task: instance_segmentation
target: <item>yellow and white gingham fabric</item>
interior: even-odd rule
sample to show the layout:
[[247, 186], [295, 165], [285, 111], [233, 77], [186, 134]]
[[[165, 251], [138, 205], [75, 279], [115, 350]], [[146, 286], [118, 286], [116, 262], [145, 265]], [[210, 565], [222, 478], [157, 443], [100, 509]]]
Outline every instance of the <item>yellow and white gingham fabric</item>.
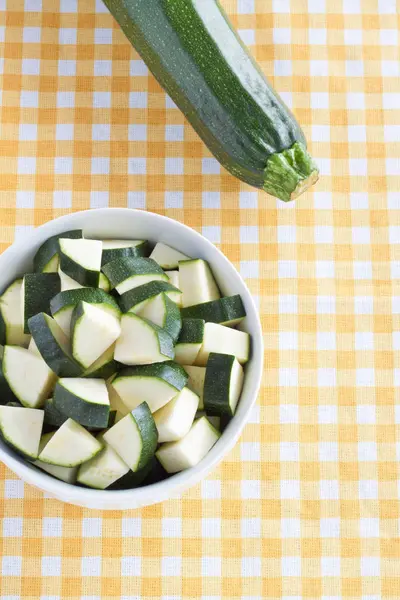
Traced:
[[215, 472], [181, 499], [126, 513], [91, 511], [61, 504], [24, 484], [2, 465], [0, 489], [0, 599], [5, 600], [219, 600], [398, 600], [400, 596], [400, 392], [400, 127], [399, 6], [395, 0], [223, 0], [223, 5], [263, 68], [304, 127], [323, 176], [315, 189], [288, 206], [243, 185], [221, 170], [139, 59], [99, 0], [0, 0], [1, 107], [0, 156], [0, 250], [47, 220], [72, 211], [107, 206], [126, 206], [155, 211], [185, 222], [219, 245], [244, 276], [259, 306], [265, 335], [265, 375], [258, 403], [238, 444]]

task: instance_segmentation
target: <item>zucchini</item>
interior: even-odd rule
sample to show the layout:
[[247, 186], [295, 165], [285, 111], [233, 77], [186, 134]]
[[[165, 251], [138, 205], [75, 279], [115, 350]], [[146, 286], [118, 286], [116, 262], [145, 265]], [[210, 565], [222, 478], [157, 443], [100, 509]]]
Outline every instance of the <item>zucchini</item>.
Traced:
[[50, 309], [53, 317], [68, 336], [70, 335], [72, 313], [75, 307], [79, 302], [83, 301], [96, 305], [100, 308], [112, 314], [119, 322], [120, 316], [120, 310], [118, 304], [114, 298], [102, 290], [97, 288], [83, 288], [61, 292], [54, 297], [50, 303]]
[[149, 250], [147, 241], [139, 240], [102, 240], [102, 258], [101, 262], [102, 266], [116, 259], [126, 257], [142, 257], [147, 255]]
[[144, 401], [148, 404], [152, 413], [155, 412], [171, 400], [180, 391], [186, 386], [188, 379], [188, 375], [180, 365], [171, 361], [162, 363], [140, 366], [129, 367], [119, 372], [111, 384], [125, 405], [132, 410]]
[[115, 360], [126, 365], [145, 365], [155, 363], [160, 363], [174, 358], [174, 349], [173, 340], [168, 332], [151, 322], [133, 313], [125, 313], [121, 319], [121, 334], [116, 342], [114, 356]]
[[3, 359], [4, 349], [5, 348], [1, 347], [1, 353], [0, 351], [1, 356], [0, 363], [0, 405], [11, 403], [18, 402], [16, 397], [9, 385], [4, 375], [3, 370]]
[[67, 421], [69, 417], [56, 408], [54, 404], [54, 397], [46, 399], [43, 407], [44, 413], [44, 423], [50, 427], [57, 428]]
[[285, 201], [294, 199], [318, 180], [318, 170], [306, 149], [306, 141], [298, 123], [271, 86], [231, 25], [219, 2], [214, 0], [105, 0], [106, 5], [156, 78], [178, 106], [213, 154], [228, 171], [243, 181]]
[[204, 388], [204, 384], [206, 372], [206, 368], [197, 366], [186, 366], [185, 364], [184, 369], [188, 376], [187, 386], [194, 392], [199, 396], [199, 410], [204, 408], [203, 400]]
[[103, 272], [100, 272], [99, 281], [99, 285], [98, 287], [108, 293], [111, 291], [111, 284], [107, 277], [105, 276]]
[[65, 467], [46, 463], [39, 460], [32, 462], [35, 466], [56, 478], [70, 484], [75, 484], [77, 479], [78, 467]]
[[26, 349], [14, 346], [5, 346], [4, 351], [2, 365], [4, 377], [17, 399], [25, 406], [31, 408], [39, 408], [43, 405], [45, 400], [50, 396], [55, 384], [57, 377], [41, 357], [37, 356]]
[[70, 231], [65, 231], [52, 236], [44, 242], [36, 253], [33, 262], [33, 267], [36, 273], [57, 273], [59, 264], [58, 249], [59, 251], [58, 240], [62, 238], [78, 239], [83, 237], [82, 230], [80, 229], [74, 229]]
[[144, 467], [135, 472], [130, 470], [122, 477], [109, 486], [106, 490], [121, 490], [130, 489], [138, 487], [142, 485], [144, 479], [149, 476], [154, 464], [155, 459], [154, 455], [147, 463]]
[[110, 406], [107, 388], [105, 382], [99, 379], [71, 378], [60, 378], [55, 387], [53, 399], [54, 407], [63, 414], [69, 417], [81, 425], [93, 428], [103, 428], [107, 427], [109, 418]]
[[44, 313], [39, 313], [29, 319], [28, 324], [31, 334], [39, 354], [54, 373], [61, 377], [78, 377], [82, 374], [82, 369], [78, 363], [72, 357], [69, 350], [69, 340], [63, 331], [54, 319]]
[[226, 414], [229, 416], [233, 416], [242, 391], [244, 375], [242, 367], [233, 355], [210, 353], [207, 364], [204, 386], [204, 408], [207, 414], [213, 416], [219, 416]]
[[37, 346], [33, 337], [31, 337], [29, 342], [28, 349], [31, 352], [37, 355], [37, 356], [41, 356], [41, 354]]
[[109, 280], [112, 286], [120, 295], [134, 288], [149, 282], [159, 280], [168, 281], [168, 277], [155, 261], [151, 259], [142, 257], [135, 258], [133, 257], [126, 257], [117, 259], [103, 266], [102, 270]]
[[130, 469], [124, 462], [117, 453], [104, 439], [104, 433], [102, 432], [96, 437], [104, 446], [100, 453], [88, 461], [82, 464], [79, 468], [77, 479], [79, 483], [91, 488], [104, 490], [129, 473]]
[[81, 300], [75, 307], [71, 319], [71, 344], [72, 354], [74, 358], [84, 369], [88, 369], [118, 338], [121, 332], [120, 322], [111, 314], [103, 310], [96, 305]]
[[103, 444], [94, 437], [83, 427], [72, 419], [68, 419], [56, 432], [46, 434], [45, 443], [38, 457], [40, 461], [51, 464], [66, 467], [75, 467], [87, 461], [98, 454], [102, 450]]
[[63, 272], [75, 281], [84, 286], [98, 287], [101, 266], [102, 246], [102, 242], [97, 240], [59, 238], [60, 267]]
[[78, 239], [83, 237], [82, 230], [72, 230], [58, 234], [47, 239], [40, 247], [37, 251], [33, 260], [35, 272], [51, 273], [57, 273], [59, 265], [59, 258], [58, 254], [59, 248], [58, 239], [63, 238]]
[[61, 270], [61, 268], [58, 268], [58, 274], [60, 278], [60, 282], [61, 292], [70, 290], [77, 289], [84, 287], [79, 283], [70, 277]]
[[150, 300], [138, 313], [142, 318], [146, 319], [166, 331], [175, 343], [178, 338], [182, 324], [180, 310], [176, 304], [166, 294], [161, 293]]
[[220, 299], [191, 306], [182, 309], [182, 318], [203, 319], [207, 322], [212, 322], [231, 327], [238, 325], [246, 316], [246, 312], [240, 295], [235, 295], [233, 296], [220, 298]]
[[139, 405], [104, 434], [104, 441], [112, 447], [134, 473], [144, 468], [153, 457], [157, 448], [158, 438], [158, 433], [149, 407], [146, 402], [143, 402]]
[[116, 376], [112, 376], [106, 383], [109, 396], [110, 406], [110, 411], [115, 411], [116, 413], [115, 421], [117, 422], [123, 417], [127, 415], [131, 411], [124, 403], [113, 386], [112, 383]]
[[9, 406], [0, 406], [0, 433], [6, 444], [11, 447], [18, 453], [30, 459], [38, 457], [40, 439], [42, 431], [43, 421], [43, 411], [35, 409], [29, 408]]
[[0, 298], [0, 343], [3, 344], [27, 347], [31, 337], [24, 332], [24, 323], [21, 311], [21, 294], [23, 279], [18, 279], [10, 284]]
[[218, 299], [220, 298], [220, 293], [212, 272], [208, 263], [201, 259], [194, 259], [185, 261], [179, 263], [179, 272], [180, 288], [182, 291], [182, 306], [186, 307]]
[[168, 270], [177, 269], [179, 261], [189, 260], [189, 257], [175, 249], [168, 246], [162, 242], [158, 242], [150, 255], [150, 257], [158, 263], [164, 270]]
[[81, 375], [84, 377], [105, 379], [109, 378], [116, 373], [120, 365], [114, 360], [114, 356], [115, 344], [113, 344]]
[[177, 342], [175, 346], [175, 361], [182, 365], [193, 365], [196, 359], [202, 345], [204, 337], [204, 330], [205, 324], [204, 320], [200, 319], [182, 318], [182, 328]]
[[165, 443], [161, 445], [156, 453], [157, 458], [168, 473], [175, 473], [197, 465], [206, 455], [220, 437], [220, 432], [213, 427], [206, 417], [202, 417], [194, 422], [188, 433], [181, 439], [177, 441]]
[[60, 292], [61, 287], [59, 275], [56, 273], [29, 273], [24, 276], [21, 291], [21, 302], [24, 326], [24, 332], [29, 334], [29, 329], [28, 322], [31, 317], [41, 312], [50, 313], [50, 303], [53, 297]]
[[180, 439], [186, 435], [192, 426], [198, 407], [199, 401], [199, 397], [186, 386], [168, 403], [154, 413], [154, 419], [158, 432], [158, 439], [159, 443], [175, 441]]
[[[173, 271], [168, 271], [167, 276], [168, 274], [169, 281], [171, 285], [179, 289], [179, 271], [177, 270], [171, 270]], [[178, 305], [182, 304], [181, 303], [181, 295], [179, 301], [177, 301]]]
[[250, 336], [248, 333], [233, 329], [214, 323], [206, 323], [205, 328], [203, 344], [194, 364], [201, 366], [206, 366], [210, 352], [234, 355], [242, 365], [249, 360], [250, 352]]
[[221, 418], [218, 416], [213, 416], [207, 415], [205, 411], [203, 410], [199, 410], [196, 414], [196, 419], [200, 418], [204, 416], [206, 417], [213, 427], [219, 431], [221, 431]]
[[176, 303], [180, 304], [182, 293], [179, 289], [175, 287], [166, 281], [153, 281], [134, 288], [122, 294], [119, 299], [119, 304], [122, 312], [130, 312], [139, 313], [151, 299], [160, 294], [164, 293], [172, 300]]

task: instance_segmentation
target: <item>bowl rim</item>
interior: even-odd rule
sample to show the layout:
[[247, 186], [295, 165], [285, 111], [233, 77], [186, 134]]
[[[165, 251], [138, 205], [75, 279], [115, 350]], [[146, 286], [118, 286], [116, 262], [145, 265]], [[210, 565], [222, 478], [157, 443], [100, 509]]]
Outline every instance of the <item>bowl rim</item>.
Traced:
[[[22, 239], [16, 241], [0, 255], [0, 262], [18, 255], [20, 248], [32, 245], [39, 230], [43, 232], [54, 228], [54, 224], [59, 224], [62, 232], [62, 223], [68, 220], [68, 228], [71, 224], [70, 221], [79, 220], [81, 216], [95, 213], [100, 216], [118, 212], [140, 215], [139, 219], [158, 221], [167, 227], [174, 226], [177, 230], [188, 231], [201, 244], [212, 248], [211, 252], [217, 253], [224, 266], [240, 283], [246, 295], [246, 305], [251, 307], [255, 330], [252, 334], [252, 366], [254, 371], [247, 396], [251, 399], [246, 409], [242, 410], [239, 418], [233, 418], [217, 443], [199, 464], [192, 468], [173, 475], [165, 480], [142, 487], [123, 490], [100, 490], [81, 487], [58, 480], [43, 472], [32, 469], [29, 465], [0, 446], [0, 460], [24, 481], [67, 502], [83, 506], [98, 505], [103, 509], [115, 510], [115, 505], [121, 504], [121, 510], [129, 507], [129, 500], [133, 501], [131, 508], [151, 505], [172, 497], [177, 496], [203, 479], [217, 466], [236, 443], [242, 432], [256, 401], [260, 389], [263, 370], [264, 354], [263, 334], [259, 314], [249, 289], [238, 271], [220, 249], [197, 231], [175, 219], [149, 211], [119, 207], [113, 207], [72, 212], [49, 221], [36, 228]], [[106, 505], [113, 504], [112, 508]]]

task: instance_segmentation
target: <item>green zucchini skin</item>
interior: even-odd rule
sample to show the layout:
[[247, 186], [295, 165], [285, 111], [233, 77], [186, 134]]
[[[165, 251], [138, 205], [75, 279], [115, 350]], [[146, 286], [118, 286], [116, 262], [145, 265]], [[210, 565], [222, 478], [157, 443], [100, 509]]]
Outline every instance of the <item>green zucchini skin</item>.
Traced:
[[182, 319], [202, 319], [206, 322], [212, 322], [225, 325], [231, 322], [238, 323], [246, 317], [246, 312], [240, 295], [224, 297], [217, 300], [207, 302], [200, 304], [187, 307], [181, 309]]
[[162, 379], [167, 383], [179, 391], [183, 389], [187, 383], [188, 379], [188, 376], [185, 370], [178, 364], [172, 361], [164, 361], [166, 362], [156, 363], [149, 365], [140, 365], [127, 367], [119, 372], [113, 381], [113, 385], [120, 378], [136, 376], [141, 377], [154, 377]]
[[[294, 117], [275, 92], [231, 25], [218, 0], [105, 0], [106, 5], [156, 78], [178, 106], [213, 154], [225, 168], [238, 178], [286, 201], [295, 197], [318, 179], [318, 170], [306, 150], [306, 142], [303, 132]], [[279, 157], [270, 164], [270, 158]]]
[[30, 334], [28, 322], [31, 317], [42, 312], [48, 314], [50, 311], [50, 304], [53, 297], [60, 293], [61, 285], [58, 273], [29, 273], [24, 276], [24, 333]]
[[82, 230], [70, 230], [53, 236], [46, 240], [38, 250], [34, 258], [34, 268], [35, 272], [43, 272], [47, 265], [53, 257], [57, 254], [59, 250], [59, 246], [58, 242], [59, 238], [64, 238], [79, 239], [83, 237], [83, 233]]
[[125, 313], [141, 303], [152, 298], [160, 293], [174, 292], [179, 293], [178, 289], [168, 282], [164, 281], [153, 281], [132, 289], [122, 294], [118, 299], [121, 310]]

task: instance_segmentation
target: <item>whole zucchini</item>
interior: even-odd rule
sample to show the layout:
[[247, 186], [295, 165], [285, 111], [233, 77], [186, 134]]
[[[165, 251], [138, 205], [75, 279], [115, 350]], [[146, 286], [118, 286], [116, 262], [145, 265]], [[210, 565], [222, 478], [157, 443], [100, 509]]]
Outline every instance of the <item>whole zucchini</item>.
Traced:
[[156, 78], [179, 107], [210, 150], [224, 167], [241, 180], [285, 201], [294, 199], [318, 180], [318, 169], [307, 151], [304, 134], [294, 117], [274, 91], [231, 25], [218, 0], [104, 0], [106, 5]]

